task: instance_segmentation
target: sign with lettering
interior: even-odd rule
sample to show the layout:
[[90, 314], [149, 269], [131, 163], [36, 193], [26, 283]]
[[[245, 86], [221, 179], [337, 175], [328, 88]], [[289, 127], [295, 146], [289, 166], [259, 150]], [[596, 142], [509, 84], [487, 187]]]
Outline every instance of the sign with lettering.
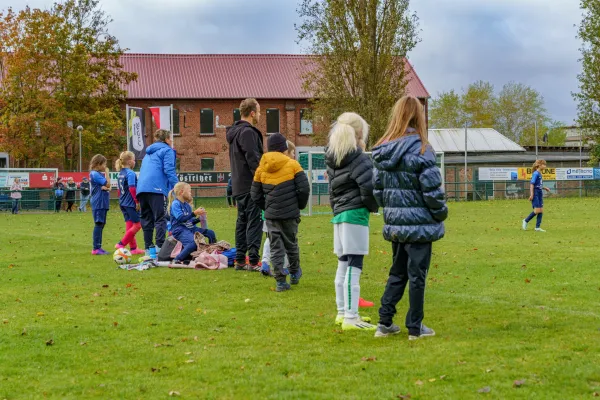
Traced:
[[226, 185], [228, 181], [230, 176], [230, 172], [181, 172], [177, 174], [179, 181], [183, 181], [192, 185], [196, 184], [213, 185]]

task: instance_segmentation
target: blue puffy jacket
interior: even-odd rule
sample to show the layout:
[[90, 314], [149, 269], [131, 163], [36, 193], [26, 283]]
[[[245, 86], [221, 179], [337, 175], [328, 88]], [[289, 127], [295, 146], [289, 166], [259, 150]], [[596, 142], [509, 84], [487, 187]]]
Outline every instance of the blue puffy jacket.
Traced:
[[374, 163], [374, 195], [378, 203], [383, 209], [385, 225], [383, 231], [384, 238], [389, 241], [404, 243], [418, 243], [431, 242], [441, 239], [445, 233], [443, 221], [447, 218], [448, 212], [440, 172], [436, 165], [436, 157], [431, 146], [427, 146], [425, 153], [421, 155], [421, 141], [418, 134], [409, 134], [401, 138], [375, 147], [372, 152]]
[[155, 193], [167, 196], [169, 192], [179, 180], [176, 173], [175, 152], [169, 145], [163, 142], [158, 142], [149, 146], [146, 150], [146, 154], [143, 159], [137, 185], [137, 194], [144, 193]]

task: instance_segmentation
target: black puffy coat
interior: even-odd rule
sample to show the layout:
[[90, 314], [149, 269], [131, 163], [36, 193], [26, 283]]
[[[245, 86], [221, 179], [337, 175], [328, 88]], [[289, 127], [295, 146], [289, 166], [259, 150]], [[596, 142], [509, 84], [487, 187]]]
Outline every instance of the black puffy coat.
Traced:
[[333, 154], [326, 153], [326, 158], [327, 172], [329, 180], [329, 189], [330, 201], [334, 215], [353, 209], [366, 208], [371, 212], [375, 212], [379, 209], [373, 194], [372, 170], [373, 166], [372, 162], [368, 155], [359, 148], [349, 153], [344, 157], [339, 166], [336, 166], [335, 160]]
[[436, 164], [436, 157], [431, 146], [427, 146], [425, 153], [421, 155], [421, 141], [418, 134], [410, 134], [393, 141], [378, 146], [373, 149], [374, 173], [374, 194], [377, 201], [383, 208], [384, 222], [383, 234], [385, 239], [392, 242], [409, 243], [418, 243], [431, 242], [441, 239], [445, 232], [443, 221], [447, 218], [448, 212], [440, 172]]

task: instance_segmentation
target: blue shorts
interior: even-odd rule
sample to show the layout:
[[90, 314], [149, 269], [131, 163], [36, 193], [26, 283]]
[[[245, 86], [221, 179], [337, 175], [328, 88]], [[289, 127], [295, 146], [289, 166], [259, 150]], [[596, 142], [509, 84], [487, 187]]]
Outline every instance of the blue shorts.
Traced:
[[106, 209], [94, 209], [92, 212], [93, 217], [95, 223], [100, 223], [105, 224], [108, 210]]
[[543, 193], [534, 193], [534, 196], [532, 202], [532, 208], [543, 208]]
[[137, 210], [133, 207], [128, 207], [120, 206], [121, 210], [123, 214], [125, 222], [130, 221], [134, 223], [136, 223], [140, 222], [140, 215]]

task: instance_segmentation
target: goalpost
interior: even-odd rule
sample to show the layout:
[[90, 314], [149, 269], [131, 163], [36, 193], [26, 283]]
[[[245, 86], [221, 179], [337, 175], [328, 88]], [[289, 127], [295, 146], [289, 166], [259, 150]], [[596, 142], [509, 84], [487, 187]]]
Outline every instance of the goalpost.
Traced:
[[10, 189], [16, 178], [18, 178], [23, 189], [21, 192], [20, 209], [25, 210], [35, 210], [40, 211], [53, 210], [53, 192], [52, 187], [58, 176], [58, 168], [0, 168], [0, 211], [8, 211], [12, 209], [12, 201]]
[[[297, 156], [299, 162], [305, 171], [309, 180], [310, 192], [306, 215], [311, 216], [317, 214], [329, 214], [333, 211], [329, 207], [329, 180], [326, 172], [325, 155], [325, 151], [300, 151]], [[437, 165], [440, 169], [442, 180], [442, 186], [445, 190], [445, 177], [444, 152], [436, 152]], [[366, 153], [371, 157], [371, 151]], [[328, 208], [318, 208], [323, 205]]]

